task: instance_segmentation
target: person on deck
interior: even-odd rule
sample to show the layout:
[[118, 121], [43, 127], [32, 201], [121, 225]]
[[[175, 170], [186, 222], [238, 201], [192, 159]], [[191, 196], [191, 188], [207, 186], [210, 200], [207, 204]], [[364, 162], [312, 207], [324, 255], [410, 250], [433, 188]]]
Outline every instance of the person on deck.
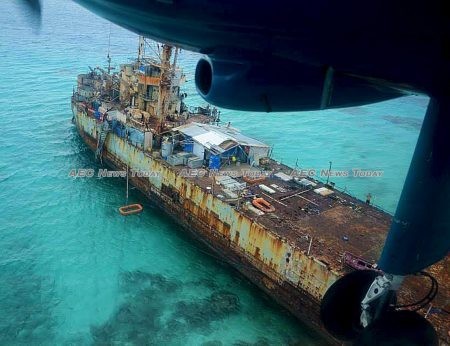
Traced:
[[368, 193], [366, 197], [366, 203], [368, 206], [371, 202], [371, 200], [372, 196], [371, 193]]

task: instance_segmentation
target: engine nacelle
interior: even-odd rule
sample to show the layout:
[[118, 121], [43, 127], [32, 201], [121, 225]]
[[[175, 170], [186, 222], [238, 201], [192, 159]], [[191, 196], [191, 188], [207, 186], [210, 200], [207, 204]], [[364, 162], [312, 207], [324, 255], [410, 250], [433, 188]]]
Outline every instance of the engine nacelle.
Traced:
[[380, 83], [336, 72], [331, 68], [316, 66], [304, 65], [280, 59], [245, 60], [243, 59], [217, 60], [213, 58], [203, 57], [196, 66], [195, 79], [197, 90], [204, 99], [210, 103], [219, 107], [249, 111], [275, 112], [317, 110], [321, 109], [356, 106], [385, 100], [403, 96], [404, 92]]

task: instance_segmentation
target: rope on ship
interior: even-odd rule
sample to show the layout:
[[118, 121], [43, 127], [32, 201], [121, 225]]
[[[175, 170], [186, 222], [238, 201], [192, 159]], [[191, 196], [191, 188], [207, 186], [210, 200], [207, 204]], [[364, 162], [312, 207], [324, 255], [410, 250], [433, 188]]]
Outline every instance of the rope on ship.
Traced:
[[123, 206], [119, 208], [119, 211], [121, 215], [126, 216], [130, 215], [137, 214], [143, 211], [143, 207], [142, 205], [137, 203], [133, 204], [128, 204], [129, 194], [129, 170], [128, 165], [127, 163], [126, 170], [126, 205]]

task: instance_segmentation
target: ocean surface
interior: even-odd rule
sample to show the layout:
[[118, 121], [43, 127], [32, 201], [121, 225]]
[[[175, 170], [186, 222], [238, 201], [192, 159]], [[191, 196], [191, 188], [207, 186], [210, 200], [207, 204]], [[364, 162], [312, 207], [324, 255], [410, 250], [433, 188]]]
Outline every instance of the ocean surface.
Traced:
[[[77, 74], [86, 72], [89, 66], [105, 66], [108, 48], [115, 66], [137, 56], [137, 36], [89, 13], [70, 1], [52, 0], [44, 1], [42, 28], [38, 30], [26, 24], [31, 20], [19, 1], [1, 0], [0, 8], [0, 345], [49, 345], [134, 344], [179, 345], [320, 345], [321, 339], [272, 302], [233, 270], [186, 237], [176, 224], [152, 206], [134, 189], [129, 200], [144, 203], [145, 211], [139, 216], [123, 218], [116, 209], [125, 202], [125, 182], [120, 179], [74, 179], [69, 177], [70, 169], [99, 167], [71, 124], [70, 98]], [[326, 111], [277, 114], [260, 114], [222, 110], [222, 120], [273, 146], [274, 157], [282, 162], [308, 169], [327, 169], [331, 160], [334, 170], [350, 170], [354, 168], [383, 171], [383, 176], [375, 178], [331, 178], [337, 186], [362, 199], [370, 191], [374, 203], [391, 212], [395, 209], [428, 101], [425, 96], [412, 96], [369, 106]], [[187, 75], [186, 91], [189, 105], [205, 104], [196, 93], [192, 81], [197, 55], [183, 51], [179, 60]]]

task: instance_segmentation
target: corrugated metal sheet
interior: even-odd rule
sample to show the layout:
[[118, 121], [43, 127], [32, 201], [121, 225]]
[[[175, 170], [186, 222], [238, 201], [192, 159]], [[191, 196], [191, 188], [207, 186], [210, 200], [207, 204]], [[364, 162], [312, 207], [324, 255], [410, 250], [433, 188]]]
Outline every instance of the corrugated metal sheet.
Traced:
[[201, 144], [208, 149], [210, 149], [211, 145], [215, 145], [219, 146], [222, 143], [228, 140], [229, 140], [229, 138], [221, 133], [210, 131], [211, 132], [206, 132], [202, 134], [194, 136], [193, 139], [197, 142]]
[[217, 145], [230, 140], [235, 142], [241, 145], [248, 146], [269, 148], [269, 146], [257, 140], [244, 135], [238, 131], [232, 128], [218, 126], [207, 124], [200, 124], [195, 122], [178, 127], [174, 129], [192, 138], [200, 143], [205, 144], [210, 143], [209, 148], [211, 144]]
[[316, 189], [313, 191], [323, 196], [326, 196], [334, 193], [333, 191], [325, 187], [321, 187], [321, 188]]
[[282, 180], [283, 181], [287, 182], [292, 180], [293, 179], [292, 176], [286, 174], [282, 172], [277, 172], [279, 173], [274, 174], [274, 176]]

